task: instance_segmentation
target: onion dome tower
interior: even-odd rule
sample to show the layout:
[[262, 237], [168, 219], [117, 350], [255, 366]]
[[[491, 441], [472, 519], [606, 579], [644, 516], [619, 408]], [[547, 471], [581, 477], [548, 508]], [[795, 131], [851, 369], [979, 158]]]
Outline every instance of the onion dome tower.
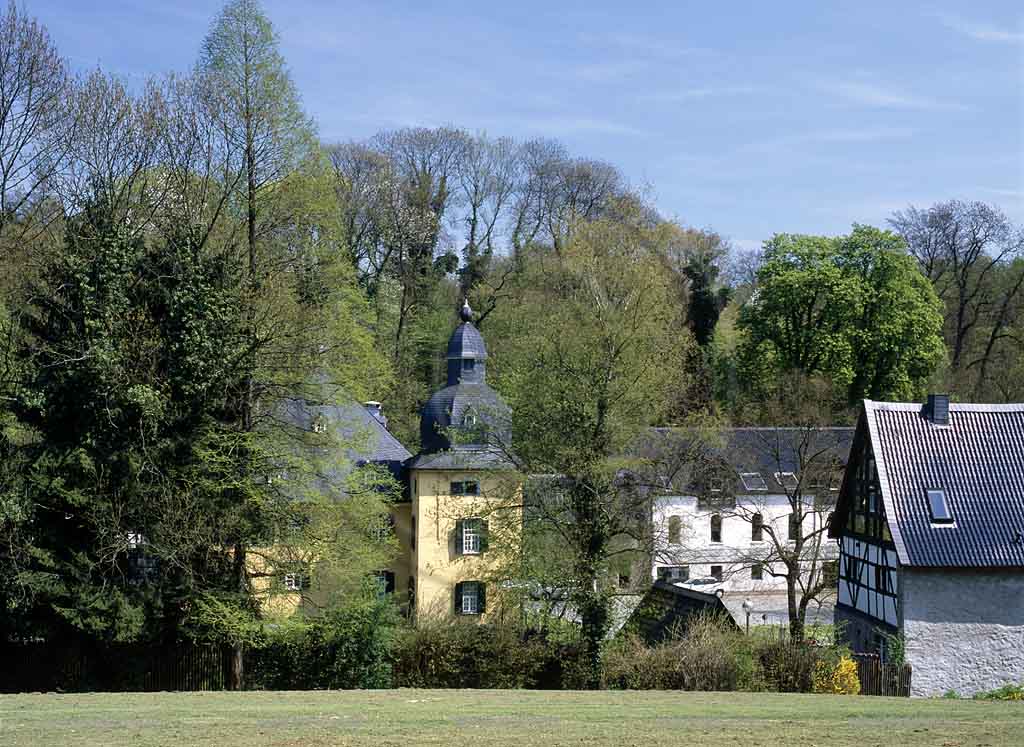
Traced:
[[[487, 349], [482, 336], [473, 323], [473, 312], [466, 300], [459, 313], [461, 322], [450, 337], [447, 348], [447, 385], [432, 395], [421, 411], [421, 452], [414, 462], [434, 464], [438, 459], [426, 459], [427, 455], [455, 452], [460, 459], [460, 466], [496, 466], [495, 459], [498, 454], [507, 453], [510, 447], [511, 425], [511, 411], [501, 398], [486, 382]], [[483, 461], [488, 464], [466, 464], [467, 458], [472, 462]]]

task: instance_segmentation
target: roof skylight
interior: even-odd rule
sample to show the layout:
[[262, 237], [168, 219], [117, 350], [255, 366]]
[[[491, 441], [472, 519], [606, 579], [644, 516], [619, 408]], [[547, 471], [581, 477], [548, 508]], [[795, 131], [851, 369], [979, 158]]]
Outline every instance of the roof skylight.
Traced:
[[933, 523], [953, 523], [953, 518], [949, 510], [944, 491], [939, 489], [929, 489], [926, 491]]
[[745, 489], [749, 491], [767, 491], [767, 486], [766, 482], [759, 472], [749, 472], [747, 473], [741, 473], [740, 476], [742, 482]]
[[786, 489], [795, 489], [798, 484], [798, 480], [794, 472], [776, 472], [774, 475], [775, 480]]

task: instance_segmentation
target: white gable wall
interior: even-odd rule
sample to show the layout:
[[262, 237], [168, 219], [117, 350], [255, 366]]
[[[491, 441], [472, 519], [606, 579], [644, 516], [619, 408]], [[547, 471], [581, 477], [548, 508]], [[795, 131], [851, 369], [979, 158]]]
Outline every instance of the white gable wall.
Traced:
[[904, 566], [902, 570], [902, 611], [906, 661], [912, 665], [912, 695], [939, 696], [952, 689], [963, 696], [1024, 682], [1024, 569], [915, 568]]
[[[762, 581], [752, 580], [749, 565], [749, 558], [769, 555], [773, 546], [766, 530], [760, 543], [751, 540], [751, 523], [735, 513], [761, 513], [764, 524], [773, 526], [778, 537], [788, 537], [788, 518], [792, 511], [788, 496], [778, 494], [757, 494], [736, 496], [737, 509], [725, 508], [718, 512], [722, 519], [722, 543], [711, 542], [711, 518], [717, 511], [699, 508], [697, 496], [662, 496], [654, 502], [652, 517], [655, 547], [652, 578], [657, 579], [659, 567], [688, 565], [690, 578], [710, 575], [711, 565], [722, 565], [729, 590], [744, 591], [779, 591], [786, 589], [785, 578], [771, 576], [765, 569]], [[668, 542], [669, 523], [672, 516], [678, 516], [682, 523], [681, 542], [677, 545]], [[839, 557], [836, 542], [822, 535], [822, 560], [831, 560]], [[816, 522], [825, 518], [808, 504], [803, 530], [804, 534], [813, 530]], [[776, 571], [784, 571], [780, 564]]]

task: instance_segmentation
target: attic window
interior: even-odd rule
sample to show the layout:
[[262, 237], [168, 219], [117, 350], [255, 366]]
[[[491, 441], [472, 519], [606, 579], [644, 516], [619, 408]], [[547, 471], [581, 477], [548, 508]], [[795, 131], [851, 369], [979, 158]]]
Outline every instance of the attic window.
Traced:
[[953, 518], [949, 510], [944, 490], [935, 489], [929, 489], [926, 491], [933, 523], [953, 523]]
[[766, 482], [760, 473], [754, 472], [752, 473], [741, 473], [740, 476], [742, 482], [745, 489], [749, 491], [767, 491], [767, 486]]
[[785, 489], [790, 490], [797, 488], [798, 481], [794, 472], [775, 472], [774, 477], [777, 482]]

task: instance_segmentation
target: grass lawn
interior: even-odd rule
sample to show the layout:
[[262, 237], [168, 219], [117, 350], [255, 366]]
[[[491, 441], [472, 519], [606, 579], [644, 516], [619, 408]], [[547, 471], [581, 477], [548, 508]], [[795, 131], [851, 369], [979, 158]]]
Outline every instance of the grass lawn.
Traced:
[[402, 746], [421, 745], [633, 745], [641, 746], [693, 744], [735, 747], [818, 745], [822, 747], [898, 747], [922, 745], [941, 747], [1019, 747], [1024, 744], [1024, 703], [734, 693], [474, 691], [374, 691], [108, 694], [55, 695], [49, 694], [0, 695], [0, 743], [3, 747], [152, 745], [240, 747], [346, 745]]

